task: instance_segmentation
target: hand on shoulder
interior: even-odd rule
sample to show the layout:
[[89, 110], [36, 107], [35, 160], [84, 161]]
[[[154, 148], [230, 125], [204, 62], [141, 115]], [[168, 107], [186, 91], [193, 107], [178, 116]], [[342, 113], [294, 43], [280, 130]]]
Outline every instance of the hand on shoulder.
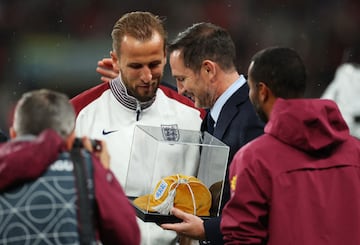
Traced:
[[119, 73], [119, 69], [118, 71], [113, 65], [112, 59], [110, 58], [103, 58], [102, 60], [98, 61], [98, 65], [96, 69], [96, 70], [101, 76], [101, 80], [104, 82], [108, 82], [117, 77]]

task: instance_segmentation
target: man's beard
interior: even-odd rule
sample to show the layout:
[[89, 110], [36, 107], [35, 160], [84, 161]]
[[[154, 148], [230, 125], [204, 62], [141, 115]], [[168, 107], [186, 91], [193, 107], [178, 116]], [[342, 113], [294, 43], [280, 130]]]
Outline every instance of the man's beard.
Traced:
[[253, 105], [257, 114], [260, 119], [261, 120], [266, 123], [268, 122], [268, 118], [264, 111], [263, 109], [262, 111], [262, 109], [258, 102], [254, 102]]
[[127, 90], [128, 94], [134, 97], [139, 101], [142, 102], [146, 102], [151, 100], [156, 96], [156, 92], [159, 87], [159, 82], [155, 83], [156, 82], [152, 83], [151, 82], [151, 86], [149, 92], [144, 94], [145, 93], [141, 93], [141, 94], [136, 91], [136, 89], [130, 88], [125, 85], [127, 88]]

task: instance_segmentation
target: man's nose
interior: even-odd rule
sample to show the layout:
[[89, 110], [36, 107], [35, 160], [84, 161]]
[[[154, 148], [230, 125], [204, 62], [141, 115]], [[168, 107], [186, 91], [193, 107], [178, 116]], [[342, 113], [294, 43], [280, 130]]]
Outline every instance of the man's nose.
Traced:
[[145, 82], [150, 82], [152, 79], [152, 73], [150, 68], [146, 66], [145, 65], [142, 69], [141, 74], [141, 80]]

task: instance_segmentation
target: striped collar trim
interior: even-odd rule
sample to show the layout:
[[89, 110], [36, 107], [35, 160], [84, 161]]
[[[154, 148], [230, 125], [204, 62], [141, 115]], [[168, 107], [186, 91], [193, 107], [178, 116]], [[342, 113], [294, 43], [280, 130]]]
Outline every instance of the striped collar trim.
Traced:
[[127, 108], [136, 111], [137, 113], [151, 106], [155, 100], [156, 96], [155, 96], [150, 100], [145, 102], [141, 102], [139, 101], [134, 97], [128, 94], [125, 86], [122, 81], [120, 76], [119, 76], [111, 81], [110, 82], [110, 89], [115, 98], [123, 105]]

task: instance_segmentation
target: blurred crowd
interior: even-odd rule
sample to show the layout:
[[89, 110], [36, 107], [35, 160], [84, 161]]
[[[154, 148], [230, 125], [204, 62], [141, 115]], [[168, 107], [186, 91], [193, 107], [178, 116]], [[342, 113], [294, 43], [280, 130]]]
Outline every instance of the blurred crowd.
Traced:
[[[249, 59], [255, 52], [265, 47], [278, 45], [291, 47], [297, 50], [305, 61], [308, 72], [307, 97], [319, 97], [333, 78], [336, 68], [340, 65], [344, 49], [360, 40], [359, 28], [360, 20], [360, 2], [356, 0], [321, 0], [317, 1], [303, 0], [288, 1], [280, 0], [257, 1], [245, 0], [193, 0], [171, 1], [149, 0], [127, 1], [93, 0], [48, 0], [0, 0], [0, 105], [0, 127], [6, 131], [9, 125], [13, 103], [27, 90], [43, 87], [58, 90], [72, 96], [101, 81], [95, 70], [98, 60], [109, 55], [111, 48], [111, 32], [113, 23], [125, 12], [140, 10], [149, 11], [164, 18], [170, 39], [174, 37], [179, 30], [196, 22], [212, 22], [228, 29], [237, 45], [237, 62], [240, 72], [246, 73]], [[168, 66], [163, 79], [174, 83]]]

